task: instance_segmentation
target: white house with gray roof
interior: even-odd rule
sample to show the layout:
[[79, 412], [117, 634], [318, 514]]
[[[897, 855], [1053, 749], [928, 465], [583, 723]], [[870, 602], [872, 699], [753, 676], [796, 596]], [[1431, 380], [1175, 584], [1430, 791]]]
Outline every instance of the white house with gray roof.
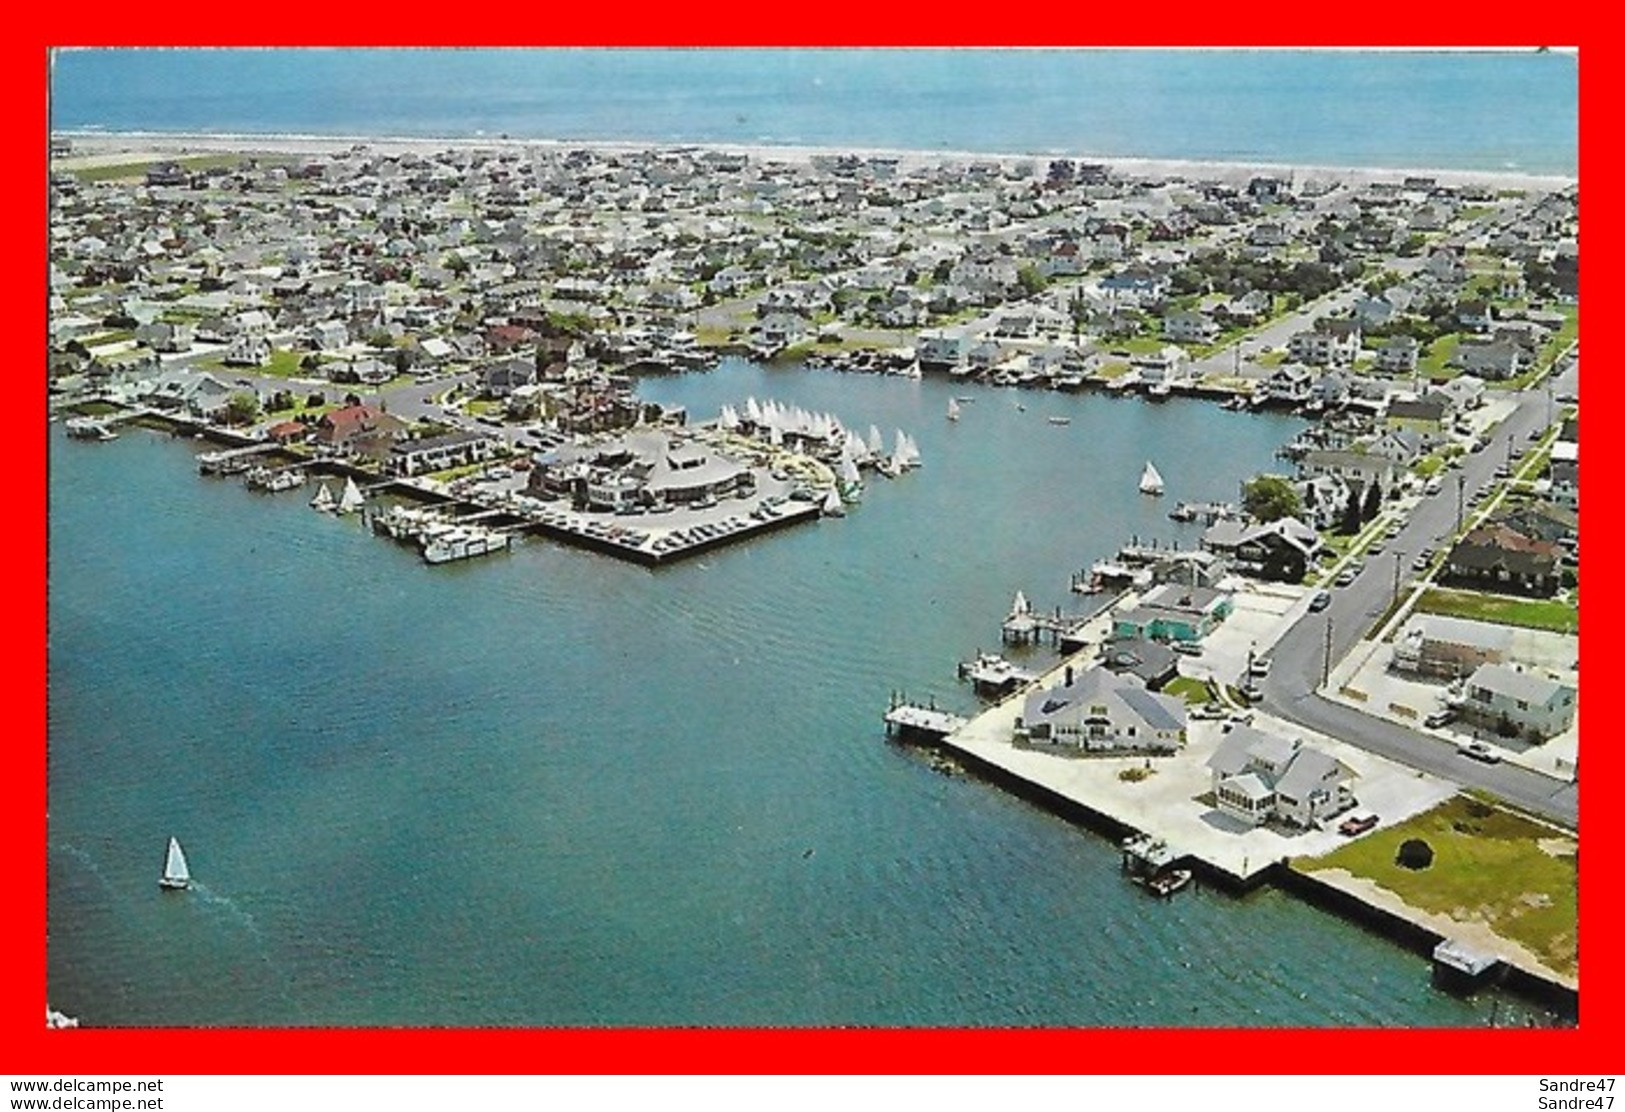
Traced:
[[1015, 727], [1016, 742], [1061, 751], [1095, 754], [1174, 753], [1184, 744], [1186, 723], [1185, 703], [1180, 699], [1151, 692], [1132, 676], [1116, 674], [1102, 667], [1092, 667], [1076, 675], [1069, 667], [1065, 682], [1050, 689], [1037, 691], [1027, 696]]
[[1522, 735], [1540, 739], [1549, 738], [1563, 732], [1573, 723], [1577, 700], [1577, 688], [1543, 674], [1500, 663], [1486, 663], [1479, 666], [1465, 682], [1465, 697], [1459, 708], [1463, 718], [1477, 725], [1503, 732], [1509, 727]]
[[1309, 829], [1356, 804], [1350, 786], [1354, 772], [1330, 756], [1299, 741], [1268, 734], [1249, 726], [1237, 725], [1224, 737], [1208, 763], [1216, 805], [1221, 812], [1254, 826], [1274, 821]]

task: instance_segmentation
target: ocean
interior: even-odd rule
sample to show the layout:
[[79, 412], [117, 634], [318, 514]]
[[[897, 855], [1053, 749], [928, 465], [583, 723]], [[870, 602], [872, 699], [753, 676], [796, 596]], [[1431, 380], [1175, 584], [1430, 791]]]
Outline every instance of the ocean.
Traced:
[[[730, 358], [716, 371], [646, 380], [641, 392], [704, 418], [754, 395], [914, 434], [926, 466], [899, 481], [874, 484], [856, 512], [652, 571], [537, 539], [497, 558], [436, 568], [347, 521], [195, 473], [193, 443], [133, 429], [108, 444], [50, 438], [48, 984], [51, 1003], [95, 1026], [1468, 1026], [1521, 1021], [1528, 1009], [1490, 992], [1466, 1001], [1430, 988], [1427, 960], [1273, 890], [1236, 898], [1201, 888], [1155, 903], [1120, 878], [1115, 847], [972, 777], [946, 776], [885, 739], [880, 717], [893, 690], [969, 709], [954, 662], [992, 645], [1016, 589], [1044, 608], [1066, 603], [1068, 576], [1133, 535], [1192, 546], [1197, 535], [1133, 489], [1144, 460], [1154, 459], [1174, 500], [1228, 500], [1303, 424], [1179, 399], [1161, 405], [755, 365]], [[1383, 149], [1400, 165], [1463, 166], [1480, 159], [1563, 173], [1562, 127], [1507, 126], [1499, 146], [1454, 125], [1429, 138], [1373, 108], [1373, 127], [1244, 124], [1235, 118], [1309, 80], [1298, 56], [1229, 58], [1235, 114], [1202, 106], [1247, 144], [1195, 127], [1156, 129], [1220, 61], [1193, 54], [1081, 54], [972, 52], [800, 52], [776, 67], [763, 52], [727, 52], [702, 96], [688, 52], [274, 53], [70, 52], [57, 60], [56, 126], [273, 132], [556, 135], [619, 138], [1052, 149], [1157, 156], [1358, 162]], [[1564, 59], [1442, 55], [1433, 112], [1448, 119], [1497, 65], [1561, 104]], [[1079, 92], [1076, 113], [945, 109], [1060, 93], [1066, 74], [1092, 74], [1088, 89], [1151, 88], [1159, 94], [1106, 122]], [[1417, 80], [1424, 58], [1322, 59], [1358, 87]], [[197, 886], [186, 896], [161, 894], [155, 882], [169, 835], [185, 843]], [[904, 97], [876, 98], [887, 81], [918, 93], [911, 125]], [[974, 396], [957, 424], [943, 419], [950, 392]]]
[[56, 56], [51, 119], [53, 128], [358, 135], [461, 136], [843, 146], [1286, 163], [1356, 167], [1467, 169], [1577, 175], [1578, 60], [1562, 53], [1259, 50], [693, 49], [350, 49], [132, 49], [67, 51]]

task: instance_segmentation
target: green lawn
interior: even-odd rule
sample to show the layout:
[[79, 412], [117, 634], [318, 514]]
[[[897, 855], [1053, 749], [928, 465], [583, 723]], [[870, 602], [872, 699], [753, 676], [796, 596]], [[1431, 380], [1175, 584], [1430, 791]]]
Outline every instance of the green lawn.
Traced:
[[1418, 604], [1419, 611], [1535, 629], [1566, 633], [1577, 632], [1578, 614], [1577, 607], [1561, 601], [1549, 599], [1530, 599], [1439, 588], [1433, 588], [1424, 593]]
[[1187, 704], [1193, 705], [1211, 701], [1206, 685], [1201, 680], [1187, 676], [1179, 676], [1164, 685], [1162, 693], [1183, 699]]
[[1459, 372], [1448, 364], [1460, 341], [1459, 334], [1451, 333], [1440, 337], [1429, 344], [1425, 355], [1418, 359], [1418, 370], [1420, 374], [1433, 378], [1452, 377]]
[[[1572, 837], [1505, 810], [1465, 796], [1456, 796], [1430, 811], [1394, 826], [1384, 826], [1322, 858], [1295, 858], [1293, 866], [1306, 873], [1337, 867], [1379, 884], [1414, 908], [1464, 921], [1483, 922], [1502, 937], [1526, 947], [1552, 969], [1569, 974], [1577, 972], [1577, 843]], [[1431, 866], [1414, 871], [1397, 865], [1394, 858], [1402, 841], [1419, 837], [1435, 851]]]

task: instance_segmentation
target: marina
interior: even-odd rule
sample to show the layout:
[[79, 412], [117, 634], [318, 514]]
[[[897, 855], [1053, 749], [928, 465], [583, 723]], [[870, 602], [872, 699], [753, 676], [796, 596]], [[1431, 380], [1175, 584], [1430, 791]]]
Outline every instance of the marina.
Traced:
[[[1388, 348], [1341, 352], [1359, 371], [1298, 371], [1362, 293], [1452, 291], [1423, 326], [1447, 323], [1469, 279], [1435, 243], [1483, 234], [1466, 259], [1531, 341], [1578, 324], [1560, 305], [1578, 190], [1560, 180], [1483, 184], [1466, 176], [1108, 162], [1078, 100], [1096, 90], [1125, 104], [1124, 133], [1190, 159], [1254, 150], [1309, 165], [1523, 165], [1569, 174], [1555, 99], [1523, 140], [1486, 84], [1363, 83], [1375, 129], [1268, 130], [1289, 88], [1305, 102], [1345, 57], [1238, 59], [1207, 88], [1219, 113], [1162, 112], [1155, 70], [1105, 74], [1087, 52], [1026, 52], [1013, 84], [966, 68], [917, 83], [941, 51], [796, 55], [795, 84], [821, 97], [736, 95], [787, 71], [774, 51], [717, 52], [701, 98], [661, 86], [694, 53], [555, 53], [63, 51], [54, 101], [52, 149], [50, 643], [48, 1002], [94, 1027], [1460, 1028], [1572, 1019], [1573, 989], [1528, 997], [1508, 988], [1542, 971], [1514, 952], [1468, 994], [1434, 988], [1440, 942], [1487, 951], [1473, 931], [1382, 904], [1362, 882], [1291, 864], [1371, 838], [1456, 788], [1449, 776], [1393, 774], [1353, 744], [1305, 733], [1334, 780], [1346, 765], [1377, 828], [1251, 826], [1238, 801], [1263, 799], [1230, 758], [1279, 727], [1265, 704], [1179, 720], [1177, 703], [1254, 677], [1254, 653], [1210, 636], [1294, 611], [1302, 573], [1221, 599], [1199, 551], [1212, 517], [1234, 556], [1248, 539], [1221, 511], [1289, 445], [1306, 471], [1347, 446], [1342, 416], [1380, 422]], [[333, 96], [335, 77], [467, 91], [424, 138], [420, 98]], [[206, 859], [206, 882], [181, 866], [190, 897], [153, 891], [153, 852], [175, 830]], [[1436, 101], [1459, 126], [1424, 144], [1388, 125], [1385, 102]], [[830, 136], [855, 150], [749, 147], [761, 136]], [[271, 60], [300, 99], [248, 97]], [[1269, 688], [1309, 658], [1264, 645]], [[1529, 291], [1483, 263], [1530, 252]], [[1147, 688], [1189, 663], [1206, 670], [1178, 696]], [[1341, 630], [1372, 577], [1328, 597]], [[1493, 100], [1491, 140], [1463, 138]], [[1411, 429], [1394, 427], [1381, 450], [1409, 450]], [[884, 151], [920, 139], [958, 154]], [[1125, 839], [1148, 844], [1125, 876]]]

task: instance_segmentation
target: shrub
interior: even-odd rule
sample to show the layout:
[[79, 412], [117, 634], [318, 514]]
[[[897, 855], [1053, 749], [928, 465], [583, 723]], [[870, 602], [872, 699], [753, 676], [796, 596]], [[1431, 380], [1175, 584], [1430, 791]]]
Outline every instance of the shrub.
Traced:
[[1403, 867], [1414, 870], [1427, 869], [1432, 863], [1434, 852], [1426, 841], [1419, 839], [1409, 839], [1401, 844], [1396, 855], [1396, 863]]

